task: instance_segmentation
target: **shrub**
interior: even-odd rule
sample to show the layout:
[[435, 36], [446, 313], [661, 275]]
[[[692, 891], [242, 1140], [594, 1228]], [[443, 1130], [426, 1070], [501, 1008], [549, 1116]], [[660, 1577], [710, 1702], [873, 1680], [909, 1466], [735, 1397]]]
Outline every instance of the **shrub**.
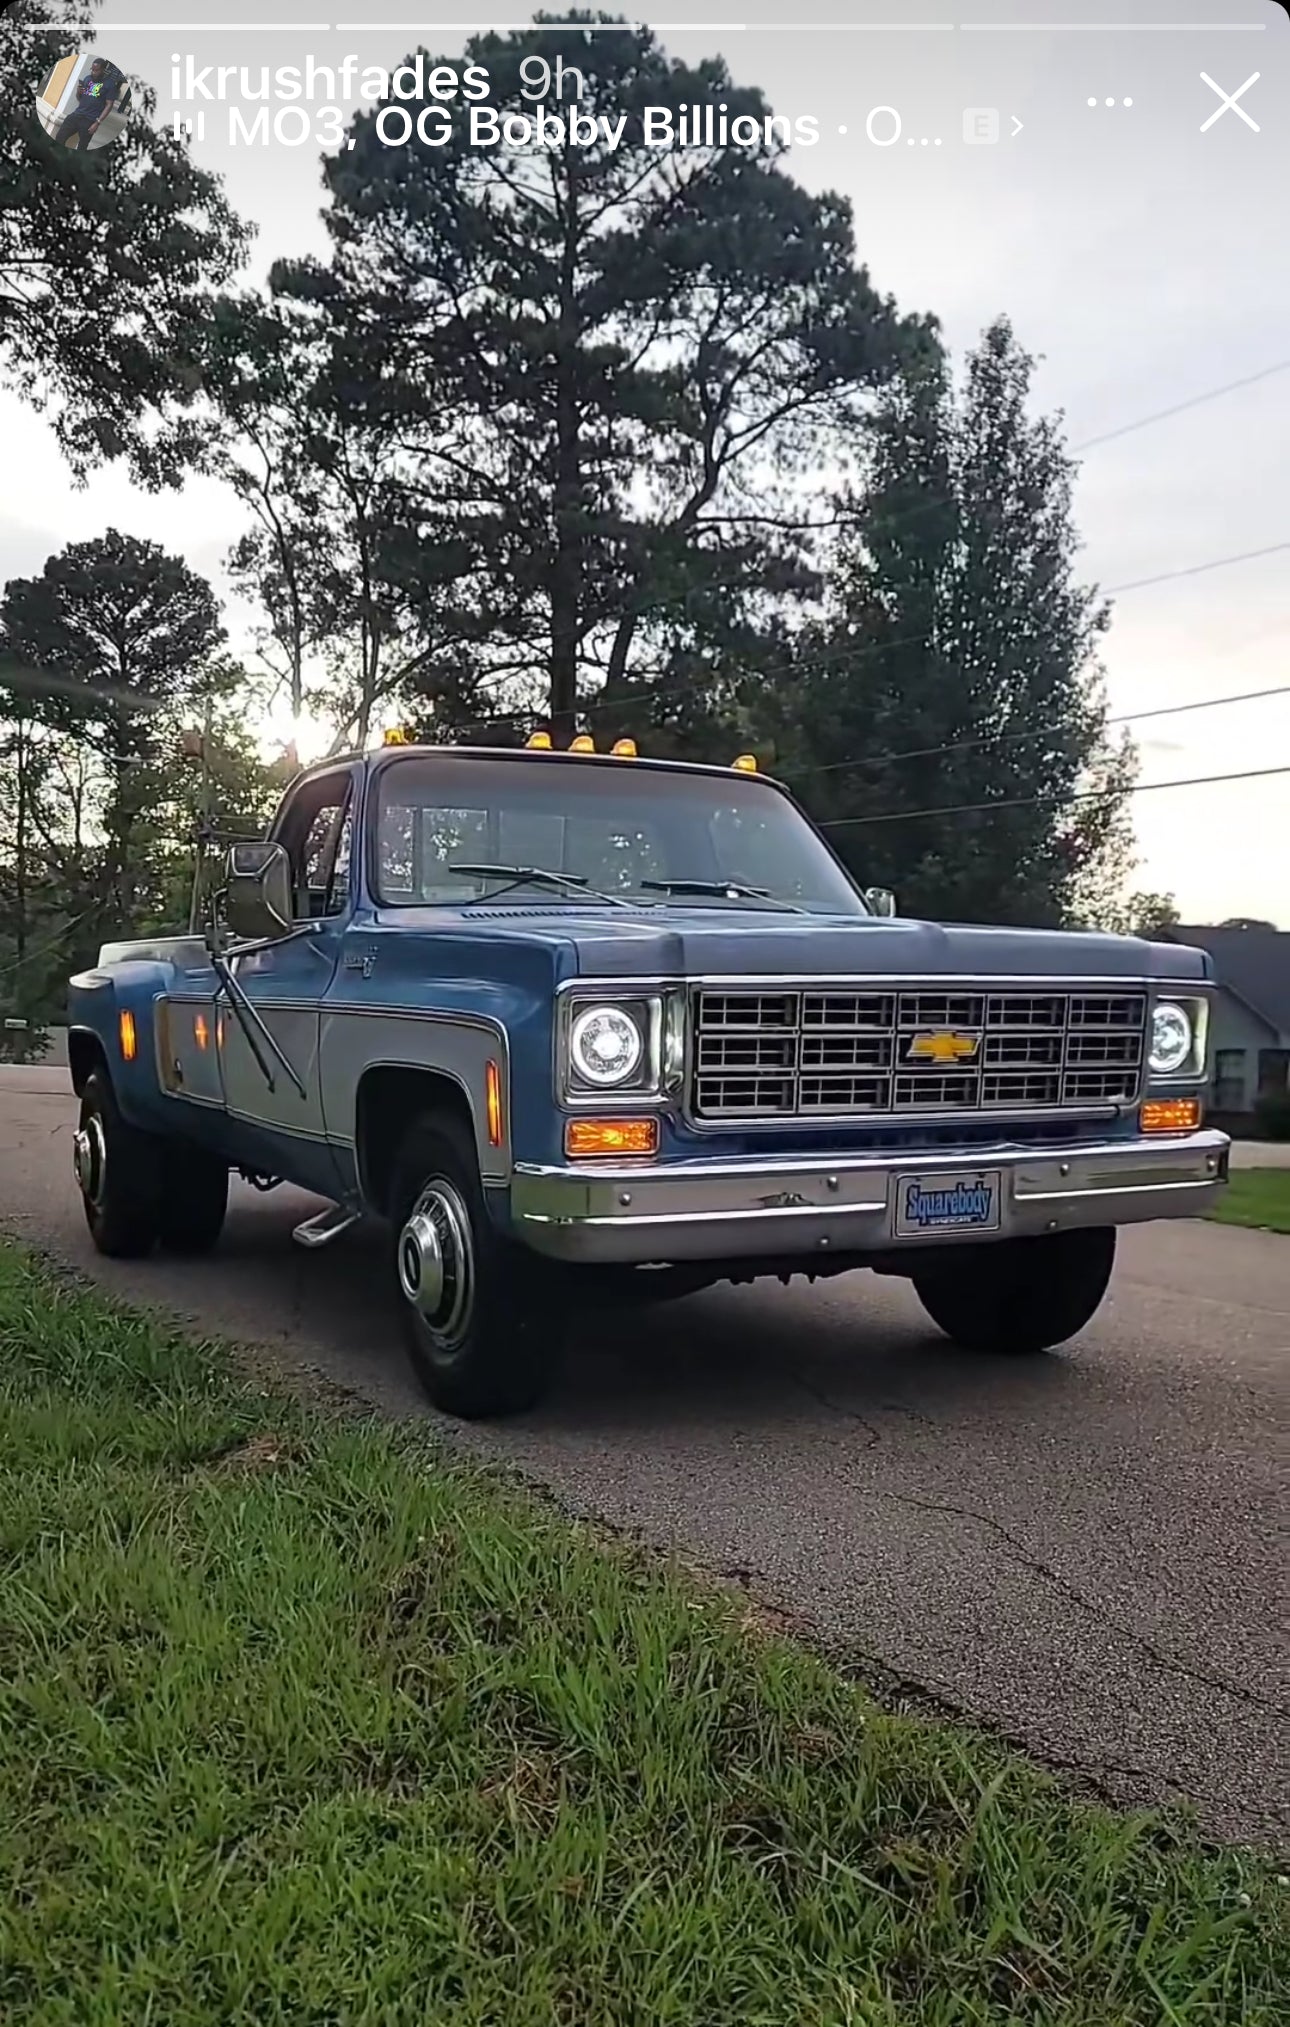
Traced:
[[1262, 1137], [1279, 1142], [1290, 1141], [1290, 1089], [1280, 1092], [1265, 1092], [1256, 1101], [1255, 1114]]

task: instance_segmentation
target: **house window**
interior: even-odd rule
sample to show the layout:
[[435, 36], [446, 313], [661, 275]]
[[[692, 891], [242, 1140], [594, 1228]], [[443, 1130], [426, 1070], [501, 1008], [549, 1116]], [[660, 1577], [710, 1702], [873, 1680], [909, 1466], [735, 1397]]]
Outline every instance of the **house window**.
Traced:
[[1281, 1096], [1290, 1086], [1290, 1050], [1260, 1050], [1258, 1060], [1258, 1091], [1260, 1096], [1267, 1095]]
[[1213, 1108], [1219, 1112], [1239, 1112], [1246, 1108], [1246, 1051], [1242, 1049], [1220, 1049], [1215, 1052], [1215, 1078], [1213, 1096]]

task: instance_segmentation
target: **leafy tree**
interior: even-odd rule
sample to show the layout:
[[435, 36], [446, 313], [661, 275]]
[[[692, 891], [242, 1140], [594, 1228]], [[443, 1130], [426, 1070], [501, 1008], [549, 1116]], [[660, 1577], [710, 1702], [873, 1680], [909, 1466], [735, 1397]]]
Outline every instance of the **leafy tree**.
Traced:
[[1174, 897], [1170, 894], [1145, 891], [1132, 891], [1127, 894], [1109, 894], [1085, 909], [1082, 918], [1084, 925], [1116, 933], [1155, 939], [1165, 936], [1181, 919]]
[[362, 745], [383, 702], [431, 664], [446, 661], [475, 626], [475, 599], [458, 600], [453, 587], [475, 567], [475, 546], [463, 538], [440, 548], [422, 538], [418, 495], [402, 478], [399, 445], [384, 425], [369, 423], [349, 394], [365, 367], [379, 375], [379, 365], [365, 357], [366, 337], [321, 320], [288, 298], [246, 296], [220, 302], [208, 329], [203, 377], [222, 417], [216, 466], [250, 511], [252, 526], [231, 552], [231, 575], [263, 615], [259, 652], [300, 719], [305, 706], [331, 714], [339, 726], [337, 746], [352, 738]]
[[206, 898], [222, 881], [226, 849], [232, 838], [262, 836], [285, 788], [296, 771], [290, 760], [265, 761], [246, 719], [245, 699], [252, 686], [244, 671], [232, 664], [213, 668], [202, 704], [201, 727], [193, 726], [182, 744], [170, 743], [161, 753], [154, 775], [153, 840], [148, 859], [148, 877], [132, 922], [140, 935], [176, 929], [194, 916], [199, 927], [204, 923]]
[[1120, 891], [1127, 843], [1124, 798], [1134, 764], [1131, 746], [1111, 743], [1095, 649], [1107, 611], [1076, 579], [1070, 467], [1055, 422], [1028, 414], [1032, 364], [1002, 319], [985, 333], [958, 395], [938, 359], [902, 375], [882, 398], [861, 476], [845, 497], [846, 526], [836, 546], [827, 618], [801, 636], [784, 675], [764, 692], [754, 715], [789, 778], [863, 881], [894, 887], [910, 910], [951, 919], [1043, 923], [1086, 914], [1104, 888]]
[[[435, 108], [443, 144], [385, 145], [374, 108], [354, 119], [350, 145], [325, 163], [333, 259], [280, 268], [274, 285], [324, 318], [350, 370], [336, 388], [369, 430], [396, 448], [416, 538], [383, 564], [394, 581], [425, 582], [422, 549], [450, 557], [464, 538], [475, 566], [453, 582], [474, 615], [458, 660], [471, 681], [503, 700], [548, 707], [558, 736], [572, 731], [580, 699], [603, 686], [607, 700], [689, 658], [719, 655], [739, 629], [763, 621], [785, 598], [812, 590], [819, 468], [901, 362], [936, 349], [929, 321], [901, 317], [856, 263], [851, 211], [837, 195], [811, 196], [786, 173], [784, 139], [760, 93], [736, 85], [719, 58], [693, 65], [667, 59], [648, 29], [623, 26], [576, 43], [541, 22], [519, 33], [472, 37], [465, 59], [487, 65], [494, 114], [536, 116], [542, 62], [554, 69], [576, 47], [581, 90], [547, 91], [545, 115], [624, 122], [620, 145], [583, 137], [529, 150], [498, 137], [472, 146], [466, 104]], [[671, 149], [646, 142], [644, 109], [704, 103], [755, 124], [759, 143]]]
[[39, 715], [50, 732], [93, 754], [93, 811], [79, 823], [80, 837], [69, 845], [64, 828], [46, 829], [45, 846], [56, 869], [81, 892], [94, 931], [112, 935], [134, 918], [143, 898], [140, 888], [164, 821], [165, 779], [181, 717], [220, 681], [212, 661], [224, 635], [215, 598], [206, 581], [158, 546], [111, 530], [100, 540], [70, 545], [35, 578], [10, 580], [0, 607], [7, 652], [20, 663], [48, 674]]
[[[35, 116], [33, 90], [59, 57], [83, 46], [86, 5], [18, 4], [0, 25], [0, 45], [12, 48], [8, 88], [0, 104], [0, 379], [37, 407], [51, 407], [61, 448], [76, 476], [124, 452], [138, 476], [151, 485], [179, 482], [200, 441], [197, 420], [189, 406], [196, 391], [198, 347], [209, 297], [239, 266], [250, 234], [229, 208], [216, 179], [195, 167], [182, 143], [151, 125], [155, 95], [136, 86], [127, 128], [111, 146], [91, 153], [57, 147]], [[145, 417], [161, 414], [167, 427], [141, 426]], [[32, 27], [48, 22], [49, 35], [32, 35]]]
[[1180, 923], [1181, 918], [1177, 904], [1172, 894], [1149, 892], [1136, 892], [1131, 897], [1126, 911], [1128, 933], [1143, 937], [1152, 938]]

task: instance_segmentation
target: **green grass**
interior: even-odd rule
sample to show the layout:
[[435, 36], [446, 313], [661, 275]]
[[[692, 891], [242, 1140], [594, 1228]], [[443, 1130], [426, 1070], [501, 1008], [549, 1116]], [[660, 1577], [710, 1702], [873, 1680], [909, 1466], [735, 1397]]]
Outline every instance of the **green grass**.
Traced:
[[220, 1353], [63, 1285], [13, 1251], [0, 1252], [0, 2020], [54, 2027], [303, 2027], [759, 2027], [972, 2027], [981, 2023], [1272, 2025], [1290, 1973], [1285, 1886], [1253, 1855], [1203, 1849], [1184, 1824], [1094, 1809], [987, 1739], [880, 1710], [813, 1657], [742, 1626], [739, 1607], [565, 1522], [528, 1495], [447, 1458], [423, 1434], [317, 1411], [255, 1388]]
[[1290, 1168], [1231, 1169], [1229, 1182], [1212, 1214], [1216, 1220], [1226, 1223], [1290, 1234]]

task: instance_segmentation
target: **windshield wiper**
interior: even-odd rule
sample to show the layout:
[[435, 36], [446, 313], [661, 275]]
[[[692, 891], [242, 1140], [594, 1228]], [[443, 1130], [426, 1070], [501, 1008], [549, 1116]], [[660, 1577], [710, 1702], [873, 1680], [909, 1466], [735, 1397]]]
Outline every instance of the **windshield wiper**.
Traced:
[[570, 892], [620, 907], [630, 907], [631, 903], [623, 898], [592, 888], [585, 877], [569, 875], [538, 867], [528, 867], [496, 863], [453, 863], [446, 870], [456, 876], [483, 879], [501, 879], [506, 883], [493, 894], [472, 896], [464, 905], [487, 899], [491, 901], [524, 884], [547, 886], [557, 891]]
[[639, 884], [644, 889], [680, 896], [690, 895], [766, 902], [775, 907], [795, 912], [807, 912], [797, 904], [775, 895], [769, 890], [735, 880], [723, 881], [711, 881], [696, 879], [662, 880], [642, 879]]

